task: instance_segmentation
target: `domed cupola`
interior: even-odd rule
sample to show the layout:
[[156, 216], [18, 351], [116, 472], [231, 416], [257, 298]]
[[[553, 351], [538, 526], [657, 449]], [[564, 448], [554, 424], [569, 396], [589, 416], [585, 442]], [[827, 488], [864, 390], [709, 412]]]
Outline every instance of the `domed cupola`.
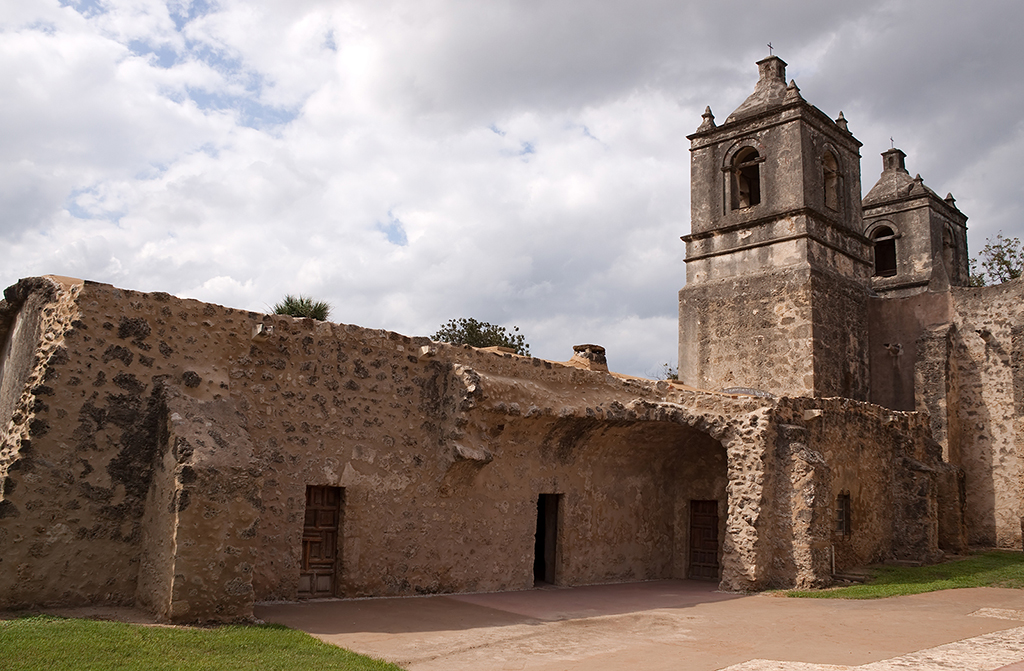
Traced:
[[786, 100], [787, 87], [786, 80], [786, 63], [778, 57], [770, 56], [757, 63], [759, 70], [759, 78], [754, 91], [726, 120], [727, 124], [737, 120], [745, 118], [769, 111], [782, 105]]

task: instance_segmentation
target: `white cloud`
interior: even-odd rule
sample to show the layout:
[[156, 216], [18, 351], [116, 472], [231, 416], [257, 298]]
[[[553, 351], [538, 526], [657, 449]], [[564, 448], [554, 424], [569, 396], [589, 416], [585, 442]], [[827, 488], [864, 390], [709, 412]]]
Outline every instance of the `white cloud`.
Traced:
[[975, 232], [1021, 234], [1024, 199], [1010, 176], [1024, 147], [1019, 43], [1013, 32], [1022, 11], [1010, 2], [975, 5], [968, 14], [953, 3], [898, 0], [841, 4], [786, 1], [762, 9], [737, 0], [709, 4], [667, 2], [392, 2], [116, 0], [70, 3], [0, 1], [0, 181], [0, 238], [5, 241], [4, 285], [32, 274], [64, 273], [142, 290], [158, 290], [261, 311], [288, 292], [330, 300], [337, 320], [427, 335], [449, 318], [463, 316], [522, 327], [536, 355], [565, 360], [574, 344], [594, 341], [607, 347], [612, 369], [643, 374], [675, 361], [676, 295], [685, 274], [680, 236], [689, 230], [689, 142], [706, 104], [722, 119], [751, 91], [769, 39], [787, 61], [806, 98], [834, 117], [841, 108], [864, 145], [863, 186], [874, 183], [890, 134], [909, 153], [908, 166], [941, 194], [952, 189]]

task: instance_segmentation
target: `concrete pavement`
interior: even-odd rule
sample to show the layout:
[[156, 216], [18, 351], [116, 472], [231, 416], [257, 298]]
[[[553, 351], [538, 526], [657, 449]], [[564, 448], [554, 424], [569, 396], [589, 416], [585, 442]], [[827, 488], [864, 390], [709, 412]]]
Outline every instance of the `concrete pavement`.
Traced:
[[672, 580], [640, 583], [488, 594], [259, 604], [256, 617], [307, 631], [323, 640], [397, 663], [411, 671], [505, 669], [540, 671], [573, 670], [601, 671], [641, 666], [647, 670], [814, 671], [885, 671], [889, 669], [989, 671], [1015, 665], [1005, 671], [1024, 671], [1024, 627], [1024, 591], [988, 588], [952, 590], [872, 601], [789, 599], [764, 595], [736, 595], [717, 592], [712, 583]]

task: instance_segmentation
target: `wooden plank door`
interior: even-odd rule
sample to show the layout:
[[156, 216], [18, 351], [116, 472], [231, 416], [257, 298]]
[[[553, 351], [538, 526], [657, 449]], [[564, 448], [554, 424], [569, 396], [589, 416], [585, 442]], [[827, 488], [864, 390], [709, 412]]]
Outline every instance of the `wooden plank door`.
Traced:
[[298, 596], [302, 598], [310, 598], [334, 596], [334, 592], [339, 529], [343, 490], [337, 487], [321, 486], [307, 486], [304, 523], [302, 542], [302, 562], [300, 572]]
[[695, 579], [719, 580], [718, 549], [718, 502], [713, 500], [690, 500], [690, 557], [688, 578]]

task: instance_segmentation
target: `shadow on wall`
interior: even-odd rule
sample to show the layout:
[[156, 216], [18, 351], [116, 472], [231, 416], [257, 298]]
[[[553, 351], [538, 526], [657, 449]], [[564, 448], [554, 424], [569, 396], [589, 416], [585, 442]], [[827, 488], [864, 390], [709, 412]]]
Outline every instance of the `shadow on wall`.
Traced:
[[995, 476], [995, 465], [998, 455], [991, 431], [992, 419], [984, 393], [986, 388], [982, 368], [991, 363], [994, 356], [1002, 364], [1009, 365], [1010, 358], [1002, 344], [987, 331], [971, 333], [960, 331], [954, 345], [955, 349], [954, 363], [957, 388], [957, 419], [960, 425], [960, 466], [964, 472], [966, 491], [966, 525], [968, 532], [967, 542], [971, 545], [997, 546], [998, 542], [996, 513], [997, 503]]

